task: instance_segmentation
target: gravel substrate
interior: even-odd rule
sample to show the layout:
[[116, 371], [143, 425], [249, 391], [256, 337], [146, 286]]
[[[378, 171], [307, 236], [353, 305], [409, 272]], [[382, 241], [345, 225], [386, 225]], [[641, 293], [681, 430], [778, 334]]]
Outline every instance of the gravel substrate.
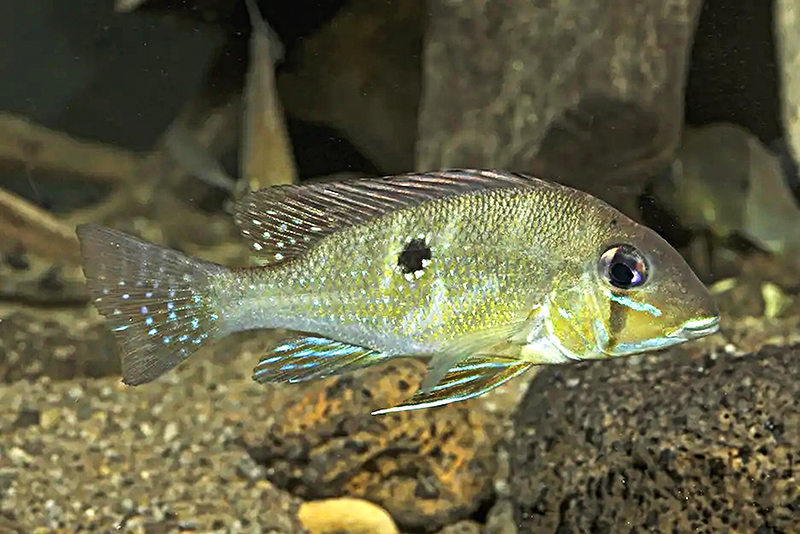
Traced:
[[299, 532], [295, 509], [300, 502], [268, 482], [263, 468], [257, 465], [237, 442], [238, 433], [247, 423], [247, 414], [253, 403], [269, 400], [269, 392], [248, 380], [248, 365], [222, 366], [200, 359], [160, 381], [137, 388], [125, 387], [115, 378], [53, 382], [46, 377], [33, 382], [21, 381], [0, 387], [0, 513], [27, 532], [145, 532], [149, 534], [172, 532]]

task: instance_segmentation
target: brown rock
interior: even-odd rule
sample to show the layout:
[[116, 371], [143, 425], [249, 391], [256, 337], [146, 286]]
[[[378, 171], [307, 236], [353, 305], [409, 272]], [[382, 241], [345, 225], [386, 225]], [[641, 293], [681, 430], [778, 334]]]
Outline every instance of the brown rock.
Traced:
[[369, 415], [372, 410], [397, 404], [413, 393], [425, 368], [419, 361], [401, 360], [361, 372], [311, 384], [294, 385], [298, 396], [275, 412], [268, 406], [250, 415], [251, 420], [265, 422], [247, 429], [243, 439], [253, 457], [265, 467], [271, 482], [308, 500], [346, 495], [370, 500], [383, 506], [392, 516], [400, 528], [431, 531], [469, 516], [492, 491], [492, 477], [496, 464], [494, 445], [498, 437], [498, 425], [478, 402], [467, 401], [440, 408], [378, 416]]
[[447, 526], [441, 530], [438, 534], [481, 534], [482, 529], [480, 524], [474, 521], [468, 520], [464, 520]]
[[678, 353], [547, 368], [537, 375], [518, 414], [516, 435], [511, 455], [511, 484], [520, 534], [566, 532], [796, 532], [800, 494], [793, 465], [800, 452], [800, 409], [797, 403], [800, 368], [796, 365], [800, 347], [770, 347], [743, 357], [721, 356], [694, 357]]
[[278, 89], [283, 103], [290, 115], [303, 120], [328, 124], [339, 130], [384, 173], [397, 173], [411, 171], [414, 161], [414, 146], [417, 135], [417, 112], [421, 88], [421, 59], [426, 4], [417, 0], [397, 0], [390, 2], [376, 2], [372, 0], [354, 0], [345, 7], [319, 32], [305, 41], [288, 71], [278, 77]]
[[111, 334], [88, 313], [33, 313], [20, 310], [0, 313], [0, 382], [13, 382], [25, 379], [31, 380], [44, 376], [57, 380], [65, 380], [77, 377], [97, 377], [120, 374], [120, 363], [117, 346]]
[[469, 0], [458, 2], [437, 0], [430, 2], [431, 16], [425, 45], [423, 82], [425, 89], [421, 105], [417, 167], [422, 170], [443, 167], [496, 167], [537, 174], [581, 188], [608, 199], [610, 182], [639, 186], [641, 175], [659, 170], [678, 144], [682, 122], [684, 72], [700, 0], [675, 0], [643, 3], [638, 0], [616, 2], [612, 10], [606, 1], [575, 2], [571, 0], [532, 2], [521, 0]]
[[782, 122], [789, 141], [789, 151], [795, 161], [800, 161], [800, 7], [795, 0], [776, 0], [774, 5], [775, 19], [775, 32], [777, 36], [776, 46], [780, 65], [782, 90], [781, 94]]

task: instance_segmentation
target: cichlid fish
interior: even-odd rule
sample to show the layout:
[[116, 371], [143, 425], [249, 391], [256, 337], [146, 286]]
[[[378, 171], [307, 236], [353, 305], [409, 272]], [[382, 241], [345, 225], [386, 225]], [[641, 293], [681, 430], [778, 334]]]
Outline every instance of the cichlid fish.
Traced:
[[131, 386], [152, 381], [180, 363], [201, 347], [235, 331], [278, 327], [303, 333], [266, 354], [253, 371], [256, 382], [302, 382], [367, 367], [394, 357], [430, 357], [429, 369], [418, 391], [401, 405], [372, 413], [382, 413], [441, 405], [478, 396], [537, 365], [623, 356], [666, 347], [717, 332], [720, 315], [713, 299], [679, 254], [659, 236], [593, 196], [567, 187], [518, 174], [491, 171], [459, 170], [268, 188], [249, 193], [237, 205], [235, 220], [256, 253], [269, 262], [263, 267], [229, 268], [165, 249], [111, 229], [90, 225], [78, 227], [86, 279], [96, 307], [109, 321], [121, 346], [123, 381]]

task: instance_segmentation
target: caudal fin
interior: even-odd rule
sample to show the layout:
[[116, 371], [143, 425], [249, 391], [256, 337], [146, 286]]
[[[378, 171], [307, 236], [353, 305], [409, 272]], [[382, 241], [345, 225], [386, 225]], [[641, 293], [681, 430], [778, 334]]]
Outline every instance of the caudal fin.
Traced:
[[82, 225], [77, 228], [83, 259], [83, 269], [94, 306], [106, 318], [122, 350], [122, 368], [123, 382], [129, 385], [138, 385], [152, 381], [176, 366], [221, 333], [220, 319], [213, 294], [210, 290], [212, 278], [227, 271], [223, 266], [197, 260], [176, 251], [168, 250], [115, 230], [94, 225]]

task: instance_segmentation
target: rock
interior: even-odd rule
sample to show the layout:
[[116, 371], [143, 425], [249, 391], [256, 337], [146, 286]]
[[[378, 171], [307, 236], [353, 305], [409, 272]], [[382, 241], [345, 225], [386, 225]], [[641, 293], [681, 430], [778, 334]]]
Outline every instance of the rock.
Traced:
[[464, 520], [447, 526], [441, 530], [438, 534], [480, 534], [482, 529], [480, 524], [474, 521], [468, 520]]
[[774, 4], [776, 44], [778, 58], [780, 65], [781, 89], [780, 93], [781, 99], [782, 123], [788, 139], [789, 153], [793, 156], [794, 162], [800, 162], [800, 6], [793, 0], [776, 0]]
[[335, 127], [384, 173], [398, 173], [412, 170], [414, 162], [414, 146], [417, 134], [416, 118], [421, 88], [421, 72], [420, 59], [424, 26], [425, 3], [414, 0], [398, 0], [391, 2], [375, 2], [371, 0], [353, 0], [318, 32], [305, 40], [294, 58], [288, 60], [287, 71], [277, 77], [278, 90], [288, 114], [301, 120], [324, 123]]
[[390, 515], [382, 508], [365, 500], [348, 498], [339, 498], [305, 503], [300, 506], [298, 516], [303, 526], [311, 534], [398, 534], [398, 530]]
[[485, 534], [517, 534], [517, 529], [514, 516], [514, 510], [512, 502], [508, 499], [501, 499], [492, 507], [487, 518], [485, 529]]
[[793, 194], [796, 201], [800, 203], [800, 168], [793, 154], [794, 150], [788, 145], [786, 138], [778, 138], [769, 145], [770, 150], [777, 156], [780, 163], [781, 171]]
[[3, 532], [5, 534], [24, 534], [26, 531], [17, 524], [11, 519], [0, 515], [0, 532]]
[[567, 183], [608, 199], [611, 182], [638, 187], [641, 176], [660, 169], [680, 141], [686, 61], [699, 7], [699, 0], [677, 0], [643, 3], [637, 0], [616, 1], [612, 10], [605, 1], [576, 2], [569, 0], [534, 2], [523, 0], [468, 0], [456, 2], [437, 0], [430, 2], [431, 11], [425, 46], [423, 80], [425, 89], [421, 105], [416, 167], [422, 170], [443, 167], [492, 167], [532, 173]]
[[520, 534], [582, 532], [795, 532], [800, 494], [793, 465], [800, 452], [800, 409], [796, 401], [800, 379], [800, 345], [788, 347], [768, 347], [759, 352], [740, 357], [708, 355], [700, 358], [678, 353], [548, 368], [536, 376], [516, 418], [516, 435], [511, 452], [512, 492]]
[[292, 385], [296, 396], [276, 411], [268, 406], [249, 413], [252, 424], [243, 435], [244, 442], [254, 459], [264, 466], [270, 480], [278, 487], [291, 489], [294, 494], [306, 499], [320, 499], [345, 496], [367, 499], [385, 508], [403, 531], [432, 531], [470, 516], [492, 492], [492, 475], [497, 467], [494, 446], [498, 438], [499, 421], [482, 408], [479, 398], [421, 412], [414, 411], [380, 416], [370, 416], [371, 411], [397, 404], [413, 393], [426, 369], [420, 361], [400, 360], [356, 373], [315, 383]]
[[33, 254], [27, 255], [21, 254], [10, 254], [5, 257], [5, 261], [0, 260], [0, 300], [46, 306], [69, 305], [88, 302], [85, 280], [80, 264], [61, 264]]
[[29, 312], [18, 310], [5, 313], [0, 312], [0, 382], [13, 382], [26, 379], [34, 379], [45, 376], [55, 380], [66, 380], [77, 377], [99, 377], [120, 374], [120, 360], [117, 346], [111, 334], [88, 314]]

